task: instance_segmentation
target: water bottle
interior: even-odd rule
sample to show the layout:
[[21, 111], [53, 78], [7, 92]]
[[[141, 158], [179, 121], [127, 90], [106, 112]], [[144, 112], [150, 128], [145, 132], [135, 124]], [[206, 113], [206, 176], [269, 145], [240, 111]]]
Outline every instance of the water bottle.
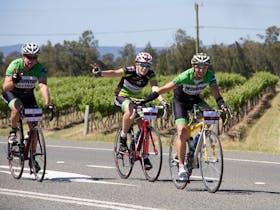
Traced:
[[194, 156], [195, 148], [195, 139], [194, 141], [193, 137], [190, 137], [189, 145], [190, 147], [190, 156], [193, 157]]
[[196, 148], [198, 141], [200, 137], [200, 133], [198, 133], [195, 138], [194, 141], [194, 148]]
[[137, 143], [141, 133], [141, 129], [139, 129], [136, 134], [135, 143]]

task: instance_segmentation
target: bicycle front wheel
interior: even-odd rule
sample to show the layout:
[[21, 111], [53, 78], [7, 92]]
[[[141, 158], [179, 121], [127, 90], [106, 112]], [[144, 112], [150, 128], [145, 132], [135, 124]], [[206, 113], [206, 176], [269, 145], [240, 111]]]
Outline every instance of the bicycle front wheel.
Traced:
[[15, 145], [8, 143], [8, 162], [11, 174], [15, 179], [20, 179], [22, 175], [24, 167], [24, 160], [23, 147], [25, 146], [21, 146], [19, 143]]
[[37, 128], [32, 129], [32, 132], [30, 133], [33, 133], [32, 137], [32, 141], [30, 145], [30, 162], [31, 162], [30, 166], [31, 170], [35, 176], [35, 177], [37, 181], [42, 182], [44, 178], [46, 169], [46, 148], [45, 141], [42, 130], [41, 129], [36, 127]]
[[[152, 127], [150, 127], [148, 132], [147, 130], [147, 136], [146, 140], [143, 141], [143, 148], [142, 146], [143, 151], [143, 155], [141, 159], [142, 165], [143, 170], [146, 178], [151, 182], [154, 182], [158, 177], [160, 173], [162, 164], [162, 144], [161, 140], [160, 135], [156, 129]], [[144, 164], [145, 162], [144, 158], [148, 158], [150, 162], [152, 167], [148, 169], [149, 168], [145, 168]]]
[[200, 169], [203, 181], [204, 184], [208, 192], [215, 193], [219, 188], [222, 180], [223, 174], [223, 155], [221, 143], [219, 137], [212, 131], [208, 130], [204, 132], [202, 146], [200, 154]]
[[[121, 178], [126, 179], [130, 176], [133, 167], [133, 163], [130, 156], [130, 151], [124, 152], [119, 151], [120, 139], [121, 129], [119, 129], [116, 134], [113, 154], [114, 160], [116, 167], [118, 173]], [[132, 142], [131, 135], [132, 134], [128, 134], [128, 141], [126, 142]]]
[[[177, 132], [172, 136], [169, 149], [169, 165], [171, 177], [173, 182], [177, 189], [183, 189], [187, 186], [188, 180], [180, 180], [178, 175], [179, 169], [179, 162], [177, 154], [176, 144], [178, 135]], [[185, 146], [188, 147], [188, 144]]]

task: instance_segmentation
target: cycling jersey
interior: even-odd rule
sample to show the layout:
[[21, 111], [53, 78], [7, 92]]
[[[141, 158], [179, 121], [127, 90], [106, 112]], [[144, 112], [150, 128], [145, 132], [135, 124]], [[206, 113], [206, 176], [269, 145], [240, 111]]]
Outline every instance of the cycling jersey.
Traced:
[[155, 72], [149, 69], [146, 75], [142, 75], [138, 73], [137, 72], [135, 66], [131, 66], [129, 67], [125, 67], [123, 73], [123, 75], [119, 83], [115, 92], [116, 96], [128, 97], [141, 98], [143, 97], [142, 89], [145, 87], [150, 80], [155, 80], [156, 74], [155, 76]]
[[198, 96], [208, 85], [211, 86], [216, 85], [216, 78], [214, 74], [211, 70], [208, 69], [206, 75], [200, 80], [195, 80], [194, 77], [194, 70], [195, 69], [191, 68], [187, 70], [178, 75], [173, 81], [176, 85], [176, 87], [174, 91], [174, 98], [178, 99], [178, 100], [183, 102], [184, 101], [188, 98], [192, 96]]
[[198, 96], [208, 85], [211, 86], [216, 85], [216, 79], [214, 73], [208, 69], [206, 75], [202, 79], [198, 80], [194, 80], [194, 69], [190, 68], [177, 76], [173, 81], [176, 86], [174, 91], [173, 106], [173, 111], [175, 119], [175, 123], [177, 124], [183, 123], [188, 124], [189, 120], [188, 112], [187, 111], [192, 109], [194, 104], [197, 104], [199, 109], [202, 111], [205, 110], [211, 110], [211, 107], [203, 100]]
[[19, 58], [11, 62], [6, 71], [6, 77], [12, 77], [13, 74], [15, 69], [18, 69], [19, 74], [23, 74], [22, 79], [16, 84], [14, 84], [14, 89], [10, 91], [14, 93], [16, 93], [14, 94], [25, 96], [23, 95], [28, 95], [33, 94], [33, 91], [37, 82], [40, 78], [46, 78], [47, 76], [47, 70], [42, 64], [38, 62], [28, 71], [24, 70], [24, 63], [23, 58]]

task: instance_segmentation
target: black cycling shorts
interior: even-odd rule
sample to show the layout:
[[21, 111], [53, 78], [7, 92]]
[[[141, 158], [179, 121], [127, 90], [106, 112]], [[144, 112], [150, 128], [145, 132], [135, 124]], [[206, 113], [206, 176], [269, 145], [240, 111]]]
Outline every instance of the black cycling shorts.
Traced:
[[4, 92], [3, 90], [2, 95], [2, 97], [5, 103], [9, 105], [10, 109], [10, 102], [14, 101], [18, 99], [22, 102], [24, 107], [27, 108], [31, 108], [38, 107], [34, 94], [30, 94], [22, 96], [21, 96], [10, 91]]

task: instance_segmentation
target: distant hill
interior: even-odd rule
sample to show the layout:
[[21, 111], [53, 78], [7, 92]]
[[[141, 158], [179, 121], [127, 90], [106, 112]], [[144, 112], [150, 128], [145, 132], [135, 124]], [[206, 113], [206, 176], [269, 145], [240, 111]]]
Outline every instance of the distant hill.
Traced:
[[0, 46], [0, 51], [3, 52], [4, 57], [5, 57], [12, 53], [13, 52], [20, 52], [21, 50], [21, 46], [22, 46], [21, 44], [17, 44], [17, 45], [4, 46]]
[[[107, 46], [105, 47], [99, 47], [97, 48], [101, 56], [106, 55], [104, 54], [112, 53], [116, 59], [120, 54], [120, 50], [122, 50], [122, 47], [116, 47], [118, 46], [113, 47]], [[0, 51], [3, 52], [4, 56], [5, 57], [9, 55], [11, 53], [17, 51], [17, 52], [21, 52], [21, 48], [22, 44], [18, 44], [16, 45], [4, 46], [0, 46]], [[144, 49], [142, 48], [136, 48], [136, 53], [137, 53]], [[162, 47], [158, 47], [155, 49], [160, 50], [165, 49]]]

